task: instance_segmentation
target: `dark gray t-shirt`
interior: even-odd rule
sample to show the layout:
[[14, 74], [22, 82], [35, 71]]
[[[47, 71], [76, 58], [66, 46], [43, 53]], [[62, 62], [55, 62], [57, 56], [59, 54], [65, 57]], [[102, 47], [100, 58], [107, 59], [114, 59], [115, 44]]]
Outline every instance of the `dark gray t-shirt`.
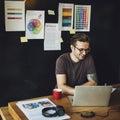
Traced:
[[81, 85], [86, 82], [87, 82], [87, 75], [90, 74], [96, 74], [96, 72], [93, 59], [91, 55], [89, 54], [86, 56], [84, 60], [80, 60], [82, 61], [76, 63], [72, 61], [70, 57], [70, 53], [65, 53], [59, 57], [56, 62], [56, 74], [66, 74], [67, 80], [67, 85], [71, 86], [72, 87], [76, 86], [77, 85]]

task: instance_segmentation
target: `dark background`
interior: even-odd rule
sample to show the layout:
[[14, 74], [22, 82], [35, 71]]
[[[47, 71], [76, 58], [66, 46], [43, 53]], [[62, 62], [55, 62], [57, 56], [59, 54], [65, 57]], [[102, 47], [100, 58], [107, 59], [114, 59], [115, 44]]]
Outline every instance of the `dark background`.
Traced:
[[[43, 40], [36, 39], [34, 40], [30, 40], [26, 43], [20, 43], [20, 37], [25, 35], [25, 32], [6, 32], [5, 29], [4, 3], [4, 0], [1, 0], [0, 3], [0, 106], [7, 105], [8, 102], [15, 100], [19, 100], [29, 98], [42, 96], [51, 94], [54, 87], [56, 83], [55, 76], [55, 62], [58, 56], [63, 53], [70, 51], [69, 46], [69, 42], [71, 36], [68, 31], [62, 32], [62, 37], [64, 42], [61, 45], [61, 51], [43, 51]], [[119, 45], [120, 37], [119, 39], [120, 33], [120, 15], [119, 11], [120, 5], [119, 0], [26, 0], [26, 10], [45, 10], [45, 22], [58, 23], [58, 5], [61, 1], [61, 3], [71, 3], [83, 5], [91, 5], [91, 19], [90, 32], [86, 32], [91, 38], [91, 43], [92, 53], [94, 58], [99, 81], [98, 85], [103, 85], [104, 83], [111, 84], [120, 83], [120, 77], [119, 79], [120, 73], [120, 52], [119, 54], [120, 49]], [[51, 16], [47, 14], [47, 10], [55, 10], [55, 16]]]

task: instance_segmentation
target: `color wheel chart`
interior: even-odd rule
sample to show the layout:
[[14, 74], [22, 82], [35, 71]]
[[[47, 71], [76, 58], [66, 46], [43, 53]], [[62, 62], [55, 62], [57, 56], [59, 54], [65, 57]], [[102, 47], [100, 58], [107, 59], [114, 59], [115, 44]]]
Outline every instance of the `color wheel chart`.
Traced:
[[75, 5], [75, 20], [74, 25], [75, 31], [90, 31], [90, 20], [91, 6], [89, 5]]

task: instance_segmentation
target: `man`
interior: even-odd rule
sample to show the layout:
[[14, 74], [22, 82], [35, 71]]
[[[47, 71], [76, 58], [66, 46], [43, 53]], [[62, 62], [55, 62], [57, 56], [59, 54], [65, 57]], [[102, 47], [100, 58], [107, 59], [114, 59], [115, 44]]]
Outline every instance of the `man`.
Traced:
[[57, 87], [61, 89], [62, 89], [63, 93], [66, 94], [73, 95], [74, 93], [74, 87], [77, 85], [84, 85], [88, 86], [97, 85], [97, 81], [96, 72], [93, 59], [89, 52], [90, 52], [90, 41], [89, 36], [83, 33], [78, 33], [74, 35], [73, 35], [71, 39], [71, 45], [70, 43], [71, 52], [69, 53], [65, 53], [58, 58], [56, 62], [56, 73]]

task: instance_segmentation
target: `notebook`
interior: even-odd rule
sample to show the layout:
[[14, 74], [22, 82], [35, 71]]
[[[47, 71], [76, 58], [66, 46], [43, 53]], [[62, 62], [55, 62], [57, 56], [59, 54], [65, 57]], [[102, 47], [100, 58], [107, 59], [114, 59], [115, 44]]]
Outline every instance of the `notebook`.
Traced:
[[75, 89], [74, 96], [68, 96], [69, 99], [73, 107], [74, 106], [108, 106], [109, 104], [109, 102], [112, 90], [112, 86], [75, 86]]

